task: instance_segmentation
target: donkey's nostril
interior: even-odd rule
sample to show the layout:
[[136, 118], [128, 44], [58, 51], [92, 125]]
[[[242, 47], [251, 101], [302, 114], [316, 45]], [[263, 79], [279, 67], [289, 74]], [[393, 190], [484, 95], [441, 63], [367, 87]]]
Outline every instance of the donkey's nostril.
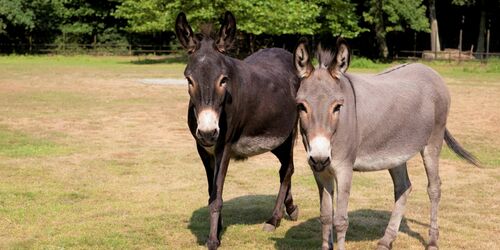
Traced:
[[330, 158], [328, 157], [324, 159], [321, 163], [323, 166], [329, 165], [330, 163]]
[[310, 155], [309, 160], [314, 164], [316, 164], [317, 163], [313, 157], [311, 156]]
[[219, 131], [218, 129], [208, 130], [199, 130], [199, 128], [196, 132], [196, 135], [202, 144], [207, 145], [213, 145], [216, 141], [218, 137], [219, 133]]

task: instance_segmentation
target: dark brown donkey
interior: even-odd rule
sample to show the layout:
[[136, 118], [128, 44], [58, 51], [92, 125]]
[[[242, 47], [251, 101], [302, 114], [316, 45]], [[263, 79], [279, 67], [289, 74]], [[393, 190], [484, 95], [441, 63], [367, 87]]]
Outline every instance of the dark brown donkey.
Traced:
[[[305, 43], [300, 43], [295, 52], [295, 62], [298, 75], [302, 78], [300, 88], [297, 94], [301, 133], [308, 156], [308, 161], [313, 171], [319, 189], [321, 204], [320, 210], [322, 227], [323, 249], [333, 248], [333, 226], [337, 232], [338, 249], [345, 249], [345, 238], [348, 225], [347, 209], [353, 171], [366, 171], [389, 170], [394, 185], [395, 205], [383, 238], [378, 242], [378, 249], [389, 249], [396, 237], [405, 208], [407, 198], [411, 190], [411, 185], [407, 172], [406, 162], [412, 157], [420, 152], [428, 179], [428, 193], [431, 203], [431, 210], [428, 249], [436, 249], [439, 234], [437, 219], [438, 205], [440, 198], [439, 155], [444, 140], [456, 154], [477, 166], [476, 159], [457, 143], [446, 128], [447, 117], [450, 103], [450, 97], [446, 86], [438, 74], [430, 68], [421, 64], [407, 64], [398, 66], [376, 75], [358, 75], [346, 73], [349, 63], [349, 50], [344, 40], [339, 38], [335, 55], [327, 50], [318, 49], [319, 66], [315, 68], [311, 64]], [[336, 210], [332, 210], [333, 189], [337, 192]]]
[[279, 172], [281, 185], [272, 216], [264, 225], [265, 230], [275, 230], [283, 216], [283, 205], [285, 203], [286, 211], [292, 220], [296, 220], [298, 215], [298, 207], [294, 205], [291, 192], [291, 177], [293, 173], [293, 146], [296, 133], [297, 117], [295, 98], [299, 80], [295, 73], [292, 54], [282, 49], [275, 48], [260, 50], [242, 61], [225, 55], [235, 39], [236, 27], [235, 17], [227, 11], [218, 35], [212, 35], [207, 32], [200, 34], [194, 34], [183, 12], [178, 15], [175, 28], [178, 39], [189, 54], [188, 63], [184, 72], [187, 81], [190, 98], [188, 113], [188, 124], [197, 145], [197, 149], [206, 171], [208, 185], [210, 216], [210, 233], [207, 242], [208, 249], [216, 249], [220, 244], [219, 238], [222, 227], [221, 211], [223, 202], [222, 197], [223, 186], [230, 158], [240, 159], [270, 151], [279, 159], [281, 166]]

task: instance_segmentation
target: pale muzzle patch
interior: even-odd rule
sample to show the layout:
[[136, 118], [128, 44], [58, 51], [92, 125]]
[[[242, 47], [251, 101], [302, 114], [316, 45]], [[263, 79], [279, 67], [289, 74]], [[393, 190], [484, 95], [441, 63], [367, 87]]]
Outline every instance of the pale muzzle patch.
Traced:
[[331, 151], [331, 147], [330, 140], [323, 136], [316, 136], [310, 141], [309, 146], [308, 156], [314, 158], [330, 158]]
[[209, 109], [206, 109], [201, 111], [198, 115], [198, 126], [197, 128], [200, 132], [217, 131], [219, 130], [218, 122], [219, 118], [218, 114], [213, 110]]

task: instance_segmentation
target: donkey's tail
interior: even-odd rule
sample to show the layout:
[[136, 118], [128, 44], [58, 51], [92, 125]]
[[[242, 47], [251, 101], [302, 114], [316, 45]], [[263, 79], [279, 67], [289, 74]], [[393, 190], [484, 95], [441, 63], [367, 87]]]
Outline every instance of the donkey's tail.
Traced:
[[480, 167], [480, 164], [476, 157], [462, 147], [451, 134], [448, 130], [449, 129], [446, 129], [444, 139], [449, 148], [451, 148], [453, 152], [459, 156], [460, 158], [464, 159], [471, 164]]

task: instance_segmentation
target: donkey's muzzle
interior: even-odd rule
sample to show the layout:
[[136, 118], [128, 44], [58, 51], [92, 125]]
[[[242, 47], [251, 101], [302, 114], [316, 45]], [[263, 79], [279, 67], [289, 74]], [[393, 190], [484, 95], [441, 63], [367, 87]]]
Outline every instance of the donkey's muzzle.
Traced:
[[329, 166], [331, 162], [330, 157], [314, 157], [310, 156], [308, 160], [308, 162], [311, 167], [314, 171], [319, 172], [323, 171], [325, 168]]
[[207, 130], [199, 130], [199, 128], [196, 132], [196, 135], [200, 142], [203, 146], [213, 146], [216, 142], [218, 138], [219, 134], [219, 129]]

